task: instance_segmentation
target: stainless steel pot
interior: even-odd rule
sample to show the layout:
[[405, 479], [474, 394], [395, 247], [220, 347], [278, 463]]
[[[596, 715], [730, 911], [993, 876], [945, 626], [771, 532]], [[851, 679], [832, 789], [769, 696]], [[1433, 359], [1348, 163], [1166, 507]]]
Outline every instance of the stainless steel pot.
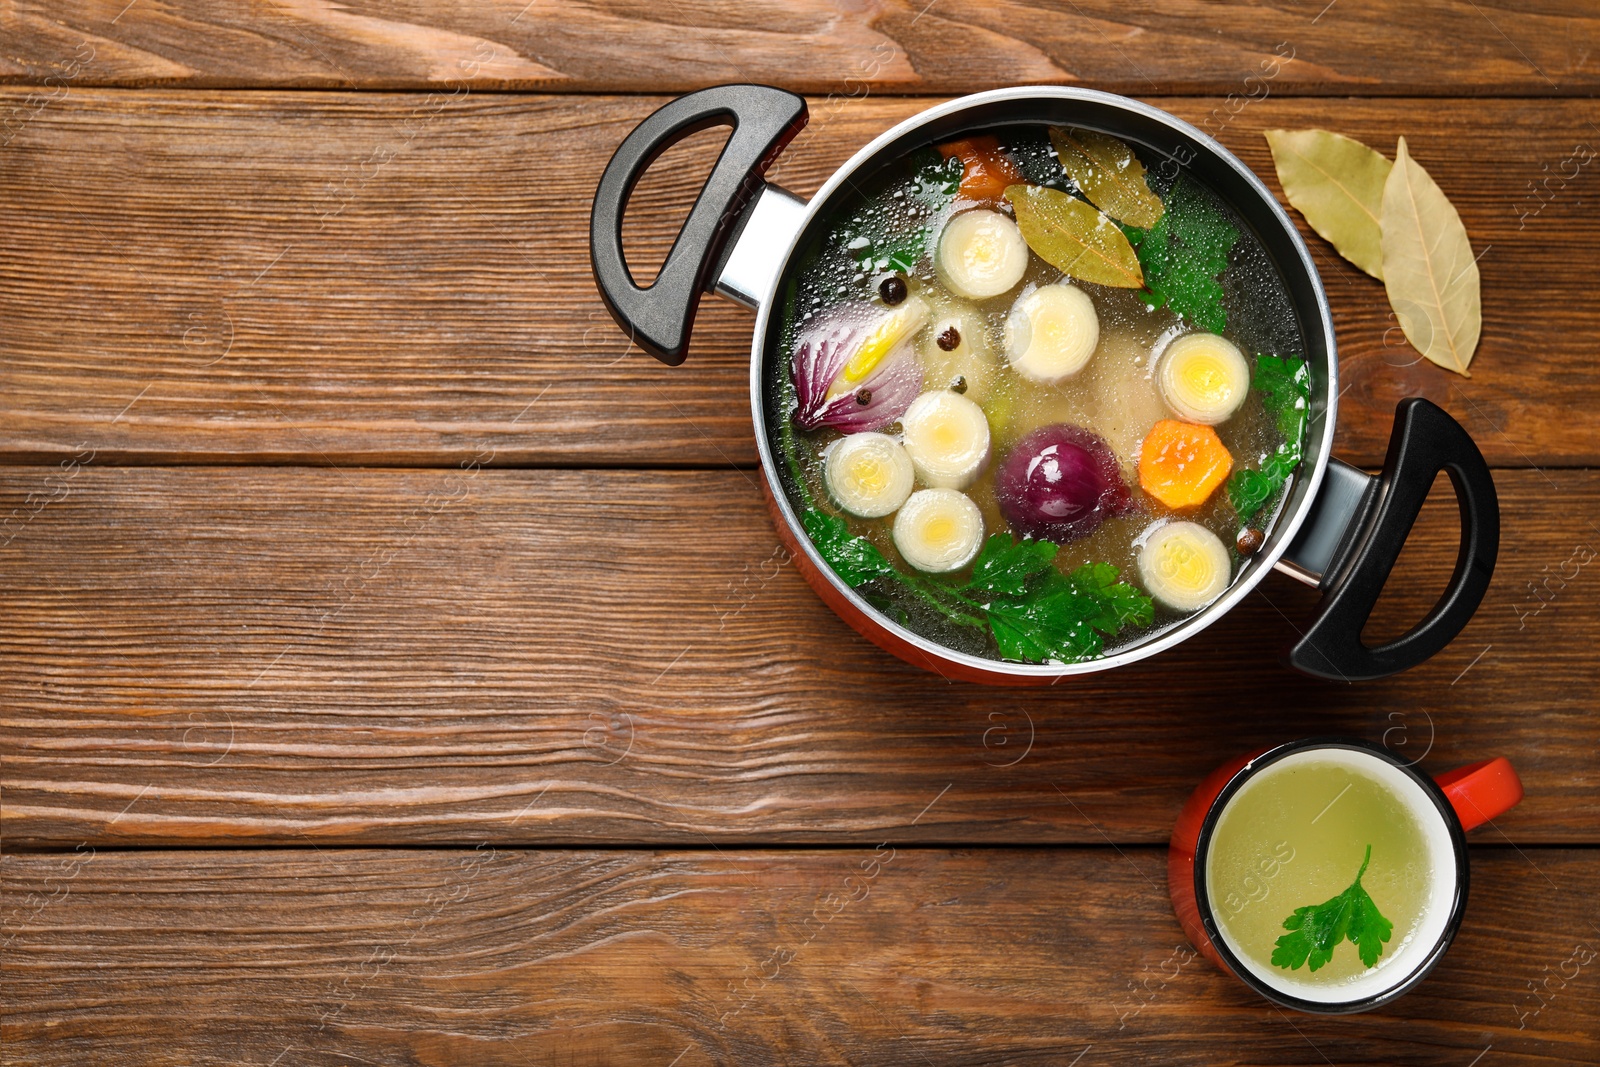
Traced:
[[[999, 684], [1047, 684], [1061, 677], [1110, 669], [1156, 654], [1199, 632], [1241, 601], [1274, 567], [1322, 590], [1324, 599], [1285, 653], [1290, 666], [1335, 681], [1373, 679], [1409, 668], [1436, 654], [1463, 629], [1486, 593], [1498, 551], [1499, 513], [1493, 480], [1479, 449], [1455, 419], [1420, 397], [1401, 401], [1383, 472], [1373, 477], [1330, 456], [1339, 390], [1334, 328], [1323, 288], [1306, 246], [1270, 192], [1242, 162], [1206, 134], [1161, 110], [1125, 97], [1079, 88], [1027, 87], [978, 93], [931, 107], [872, 140], [834, 174], [808, 203], [760, 178], [807, 119], [804, 99], [776, 88], [730, 84], [689, 94], [660, 108], [624, 139], [599, 182], [591, 222], [591, 254], [596, 281], [609, 310], [638, 346], [672, 366], [683, 362], [700, 294], [712, 290], [755, 311], [751, 368], [752, 408], [768, 501], [783, 540], [809, 583], [853, 628], [895, 655], [949, 677]], [[995, 126], [1019, 123], [1067, 124], [1104, 131], [1137, 145], [1161, 166], [1182, 168], [1227, 200], [1252, 229], [1275, 265], [1296, 308], [1312, 382], [1312, 407], [1304, 462], [1265, 544], [1223, 596], [1203, 611], [1146, 640], [1098, 660], [1068, 665], [1002, 662], [957, 652], [911, 632], [878, 612], [834, 574], [808, 540], [779, 479], [773, 451], [781, 413], [767, 387], [769, 361], [786, 362], [775, 304], [796, 249], [806, 244], [853, 181], [917, 148]], [[730, 124], [734, 130], [653, 285], [636, 286], [623, 258], [620, 227], [630, 193], [646, 169], [667, 148], [695, 131]], [[1460, 503], [1462, 545], [1448, 589], [1427, 616], [1408, 633], [1379, 647], [1366, 646], [1359, 636], [1438, 472], [1448, 472]]]

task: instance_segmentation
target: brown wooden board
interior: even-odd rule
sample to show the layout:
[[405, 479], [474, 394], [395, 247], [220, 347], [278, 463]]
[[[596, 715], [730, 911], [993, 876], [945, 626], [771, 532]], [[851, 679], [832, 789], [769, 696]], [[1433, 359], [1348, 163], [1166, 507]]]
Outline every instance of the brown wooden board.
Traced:
[[[0, 471], [0, 515], [15, 514], [0, 552], [0, 750], [4, 750], [4, 840], [16, 845], [268, 843], [666, 843], [901, 840], [945, 843], [1164, 842], [1185, 795], [1214, 766], [1253, 747], [1325, 732], [1382, 740], [1435, 773], [1492, 755], [1510, 756], [1527, 780], [1528, 800], [1498, 824], [1516, 842], [1595, 842], [1599, 830], [1596, 638], [1600, 475], [1592, 471], [1500, 472], [1505, 548], [1487, 601], [1462, 636], [1431, 663], [1388, 681], [1350, 686], [1313, 681], [1277, 666], [1276, 652], [1313, 609], [1314, 593], [1278, 575], [1203, 634], [1143, 664], [1028, 691], [951, 684], [877, 651], [830, 613], [786, 562], [756, 485], [744, 471], [388, 471], [292, 468], [100, 468], [94, 463], [49, 475], [30, 468]], [[1456, 555], [1455, 507], [1440, 495], [1400, 563], [1382, 625], [1396, 633], [1432, 603]]]
[[[1592, 4], [1361, 0], [1136, 4], [1081, 0], [587, 2], [20, 0], [0, 6], [0, 978], [0, 1064], [142, 1065], [907, 1064], [1563, 1065], [1600, 1063], [1600, 848], [1600, 657], [1600, 428], [1591, 280], [1600, 268], [1594, 197], [1600, 19]], [[1278, 576], [1199, 637], [1147, 663], [1030, 692], [950, 684], [883, 655], [834, 618], [786, 561], [760, 498], [748, 402], [749, 314], [708, 298], [687, 365], [670, 370], [629, 349], [596, 298], [587, 261], [588, 198], [621, 137], [672, 94], [737, 80], [808, 92], [813, 118], [771, 177], [807, 196], [861, 144], [944, 96], [1014, 83], [1080, 84], [1147, 97], [1220, 138], [1277, 190], [1263, 129], [1327, 126], [1391, 154], [1399, 134], [1457, 204], [1480, 257], [1486, 325], [1470, 382], [1420, 362], [1401, 340], [1381, 289], [1303, 227], [1327, 285], [1343, 358], [1336, 454], [1371, 467], [1381, 460], [1396, 400], [1425, 394], [1462, 419], [1496, 467], [1506, 528], [1495, 584], [1469, 629], [1431, 664], [1380, 684], [1331, 686], [1284, 671], [1274, 653], [1315, 608], [1313, 592]], [[1281, 1013], [1192, 955], [1170, 912], [1162, 846], [1184, 797], [1206, 771], [1242, 750], [1319, 732], [1379, 740], [1431, 773], [1501, 753], [1522, 771], [1528, 799], [1474, 836], [1471, 902], [1458, 941], [1431, 979], [1389, 1009], [1339, 1020]], [[709, 132], [664, 155], [636, 194], [624, 237], [637, 273], [651, 277], [721, 142]], [[1454, 506], [1438, 486], [1368, 636], [1391, 636], [1424, 613], [1456, 558]]]
[[[752, 316], [720, 300], [707, 299], [687, 364], [668, 369], [628, 348], [596, 296], [587, 261], [588, 198], [612, 149], [662, 98], [117, 91], [75, 88], [35, 112], [0, 154], [0, 224], [7, 268], [0, 278], [0, 461], [54, 463], [88, 447], [102, 463], [269, 462], [453, 466], [481, 453], [497, 464], [699, 466], [753, 463], [747, 372]], [[1434, 398], [1468, 425], [1493, 463], [1510, 466], [1600, 464], [1600, 393], [1592, 342], [1590, 283], [1600, 269], [1600, 216], [1590, 209], [1590, 172], [1534, 195], [1581, 143], [1595, 144], [1591, 101], [1270, 99], [1230, 112], [1218, 99], [1171, 99], [1162, 104], [1212, 129], [1275, 187], [1263, 128], [1328, 125], [1391, 152], [1398, 133], [1457, 203], [1482, 259], [1485, 335], [1469, 382], [1421, 361], [1400, 336], [1381, 287], [1310, 236], [1338, 324], [1344, 379], [1338, 450], [1368, 465], [1381, 460], [1397, 399], [1414, 393]], [[774, 180], [808, 193], [869, 138], [931, 101], [876, 98], [858, 102], [813, 100], [813, 125], [779, 162]], [[716, 145], [713, 138], [681, 151], [640, 193], [630, 230], [640, 263], [662, 256]]]
[[955, 92], [1034, 82], [1080, 83], [1127, 92], [1260, 92], [1247, 78], [1283, 66], [1271, 85], [1276, 92], [1392, 94], [1589, 94], [1600, 84], [1600, 18], [1584, 0], [1547, 0], [1539, 5], [1420, 0], [1399, 5], [1373, 0], [1135, 4], [1096, 0], [893, 0], [868, 5], [825, 0], [683, 2], [503, 0], [447, 5], [418, 0], [208, 4], [200, 0], [92, 0], [65, 8], [44, 0], [10, 4], [0, 79], [38, 84], [235, 87], [416, 88], [463, 78], [485, 87], [582, 92], [677, 92], [723, 82], [760, 81], [820, 94]]
[[9, 855], [0, 860], [8, 906], [4, 1038], [8, 1063], [51, 1064], [354, 1064], [499, 1067], [542, 1063], [962, 1065], [1028, 1064], [1311, 1065], [1331, 1063], [1567, 1065], [1600, 1063], [1600, 939], [1590, 902], [1600, 890], [1600, 852], [1476, 848], [1466, 920], [1448, 956], [1419, 988], [1386, 1009], [1347, 1018], [1311, 1017], [1276, 1009], [1193, 954], [1168, 906], [1162, 848], [927, 851], [891, 842], [858, 850], [739, 852], [298, 851]]

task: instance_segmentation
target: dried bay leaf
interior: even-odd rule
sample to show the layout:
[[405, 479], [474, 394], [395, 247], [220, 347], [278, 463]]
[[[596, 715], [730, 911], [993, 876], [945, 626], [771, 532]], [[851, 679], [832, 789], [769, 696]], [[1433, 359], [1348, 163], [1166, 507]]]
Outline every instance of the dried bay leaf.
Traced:
[[1265, 131], [1277, 173], [1288, 202], [1302, 214], [1313, 230], [1330, 242], [1342, 256], [1373, 277], [1383, 278], [1383, 253], [1381, 243], [1381, 215], [1384, 190], [1392, 165], [1385, 157], [1358, 141], [1322, 129], [1278, 130]]
[[1117, 138], [1091, 130], [1050, 127], [1050, 137], [1061, 165], [1088, 199], [1113, 219], [1146, 230], [1160, 219], [1164, 209], [1161, 199], [1151, 192], [1146, 182], [1144, 167], [1127, 144]]
[[1428, 173], [1411, 158], [1403, 136], [1398, 142], [1396, 159], [1385, 185], [1381, 216], [1384, 285], [1406, 338], [1425, 358], [1465, 377], [1481, 333], [1481, 303], [1479, 274], [1468, 235], [1455, 208]]
[[1030, 249], [1065, 274], [1084, 281], [1124, 288], [1138, 288], [1143, 286], [1143, 271], [1134, 249], [1118, 226], [1094, 207], [1066, 193], [1039, 186], [1020, 184], [1008, 187], [1004, 193], [1015, 209], [1016, 221]]

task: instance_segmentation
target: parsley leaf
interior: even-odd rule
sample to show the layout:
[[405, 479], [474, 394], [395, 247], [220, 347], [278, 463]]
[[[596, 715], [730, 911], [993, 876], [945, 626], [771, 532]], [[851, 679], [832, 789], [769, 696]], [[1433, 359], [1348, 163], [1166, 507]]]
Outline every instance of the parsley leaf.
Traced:
[[831, 568], [852, 588], [894, 572], [893, 566], [877, 547], [865, 538], [851, 534], [845, 520], [813, 508], [806, 508], [802, 514], [802, 522], [810, 539]]
[[1261, 394], [1268, 411], [1273, 414], [1278, 428], [1286, 440], [1298, 447], [1308, 419], [1310, 391], [1308, 369], [1304, 361], [1291, 357], [1282, 358], [1262, 355], [1258, 356], [1253, 385]]
[[1020, 596], [1024, 594], [1029, 580], [1051, 566], [1058, 549], [1054, 542], [1028, 539], [1017, 542], [1005, 534], [996, 534], [988, 538], [975, 562], [968, 588], [975, 591]]
[[1003, 657], [1030, 662], [1054, 661], [1072, 663], [1096, 657], [1103, 651], [1103, 640], [1091, 621], [1100, 617], [1100, 605], [1091, 597], [1082, 595], [1054, 569], [1034, 595], [1010, 599], [997, 598], [986, 606], [989, 626]]
[[933, 219], [952, 201], [958, 190], [963, 168], [960, 158], [943, 159], [935, 151], [919, 154], [917, 168], [910, 179], [890, 195], [908, 205], [908, 210], [866, 214], [856, 217], [840, 231], [839, 237], [862, 273], [870, 275], [889, 270], [909, 273], [925, 255], [932, 235], [930, 226], [916, 224], [918, 219]]
[[1229, 480], [1227, 490], [1230, 501], [1234, 509], [1242, 519], [1247, 521], [1269, 502], [1283, 483], [1264, 471], [1241, 467]]
[[1068, 576], [1068, 581], [1081, 594], [1096, 601], [1098, 614], [1089, 621], [1099, 631], [1109, 636], [1114, 635], [1126, 626], [1148, 626], [1153, 619], [1153, 602], [1130, 583], [1118, 581], [1119, 571], [1108, 563], [1098, 562], [1084, 565]]
[[1143, 271], [1146, 288], [1145, 300], [1151, 307], [1166, 307], [1201, 329], [1220, 334], [1226, 328], [1227, 316], [1222, 303], [1224, 293], [1218, 277], [1228, 266], [1228, 255], [1240, 236], [1237, 229], [1219, 207], [1191, 182], [1181, 178], [1166, 196], [1162, 217], [1147, 231], [1123, 225], [1122, 230], [1134, 246]]
[[[808, 506], [800, 513], [806, 532], [830, 567], [853, 589], [884, 577], [893, 580], [952, 624], [988, 630], [1002, 658], [1020, 661], [1073, 663], [1097, 657], [1104, 651], [1104, 640], [1129, 626], [1148, 626], [1153, 617], [1153, 602], [1135, 587], [1119, 579], [1118, 569], [1107, 563], [1089, 563], [1065, 575], [1054, 564], [1059, 546], [1049, 541], [1028, 539], [1017, 541], [1005, 534], [993, 534], [985, 543], [964, 585], [899, 570], [869, 539], [851, 534], [845, 519]], [[868, 599], [882, 611], [891, 601], [875, 593]], [[904, 623], [903, 610], [890, 615]]]
[[1107, 563], [1088, 563], [1065, 576], [1053, 565], [1058, 549], [1053, 542], [1028, 539], [1017, 541], [1002, 533], [990, 536], [975, 564], [966, 591], [996, 595], [981, 607], [1002, 657], [1027, 662], [1075, 662], [1095, 658], [1103, 652], [1105, 636], [1114, 636], [1127, 626], [1147, 626], [1153, 617], [1153, 602], [1129, 583], [1118, 581], [1118, 569]]
[[1241, 467], [1230, 478], [1227, 488], [1230, 501], [1242, 520], [1249, 521], [1276, 496], [1303, 459], [1303, 444], [1308, 422], [1310, 397], [1309, 372], [1304, 361], [1295, 357], [1257, 356], [1252, 382], [1283, 438], [1276, 451], [1265, 459], [1259, 470]]
[[1270, 961], [1276, 966], [1293, 970], [1307, 964], [1312, 973], [1329, 962], [1337, 945], [1347, 939], [1355, 946], [1364, 965], [1369, 968], [1375, 965], [1392, 933], [1394, 925], [1383, 916], [1360, 882], [1370, 862], [1372, 848], [1369, 844], [1362, 864], [1352, 885], [1340, 894], [1321, 904], [1297, 908], [1281, 925], [1290, 932], [1278, 938]]

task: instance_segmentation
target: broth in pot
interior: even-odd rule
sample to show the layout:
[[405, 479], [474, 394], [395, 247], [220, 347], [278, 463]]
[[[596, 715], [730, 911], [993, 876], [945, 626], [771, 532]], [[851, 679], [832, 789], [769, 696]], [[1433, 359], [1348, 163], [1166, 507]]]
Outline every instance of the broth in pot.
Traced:
[[1244, 573], [1269, 533], [1303, 454], [1310, 392], [1295, 308], [1266, 251], [1221, 199], [1189, 174], [1146, 165], [1138, 147], [1093, 130], [1018, 124], [919, 149], [860, 182], [796, 256], [797, 267], [778, 295], [783, 359], [769, 362], [767, 387], [779, 398], [776, 440], [784, 489], [808, 536], [834, 572], [888, 619], [951, 649], [995, 660], [1064, 664], [1093, 660], [1148, 640], [1212, 604]]

